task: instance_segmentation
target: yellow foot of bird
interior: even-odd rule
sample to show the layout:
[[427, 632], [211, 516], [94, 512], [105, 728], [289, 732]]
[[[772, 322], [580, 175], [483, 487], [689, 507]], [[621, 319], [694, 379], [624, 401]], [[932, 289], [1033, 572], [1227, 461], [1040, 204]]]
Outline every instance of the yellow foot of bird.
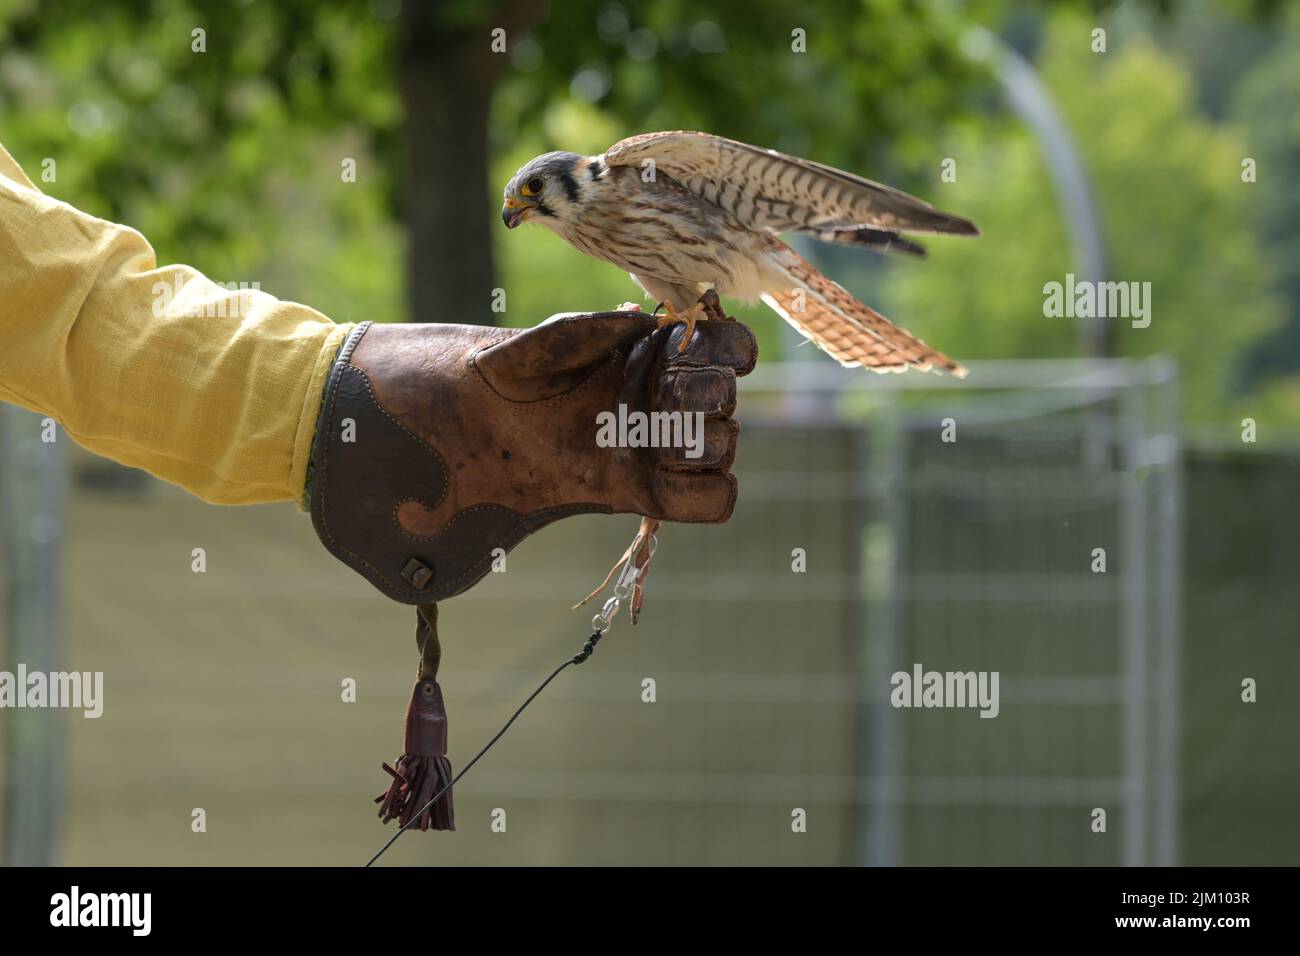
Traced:
[[696, 323], [700, 317], [700, 313], [704, 311], [704, 307], [699, 301], [683, 312], [677, 312], [670, 301], [665, 301], [666, 314], [658, 318], [658, 329], [675, 324], [684, 324], [686, 328], [683, 338], [678, 348], [679, 353], [684, 352], [688, 346], [693, 336]]

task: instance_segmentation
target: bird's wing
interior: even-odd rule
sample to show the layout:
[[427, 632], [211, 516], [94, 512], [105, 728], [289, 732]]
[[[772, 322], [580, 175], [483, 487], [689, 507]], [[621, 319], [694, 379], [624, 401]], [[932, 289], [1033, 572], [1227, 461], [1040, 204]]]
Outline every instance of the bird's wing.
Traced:
[[865, 367], [876, 372], [901, 372], [911, 368], [921, 370], [942, 369], [959, 378], [966, 377], [966, 369], [859, 301], [843, 288], [825, 276], [788, 246], [774, 237], [769, 237], [767, 254], [773, 273], [783, 280], [765, 289], [762, 300], [804, 335], [846, 367]]
[[942, 212], [927, 203], [898, 190], [825, 165], [705, 133], [678, 131], [642, 134], [619, 141], [605, 152], [604, 161], [611, 165], [643, 166], [651, 159], [656, 174], [663, 172], [696, 194], [728, 210], [748, 227], [773, 231], [798, 230], [813, 233], [856, 231], [866, 227], [881, 231], [978, 235], [978, 229], [968, 220]]

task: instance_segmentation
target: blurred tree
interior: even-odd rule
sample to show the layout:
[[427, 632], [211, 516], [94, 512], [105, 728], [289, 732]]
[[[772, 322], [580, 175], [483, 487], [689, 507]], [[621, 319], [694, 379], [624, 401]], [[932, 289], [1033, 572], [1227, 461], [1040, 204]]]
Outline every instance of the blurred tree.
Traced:
[[484, 197], [498, 190], [488, 180], [488, 114], [497, 79], [507, 67], [509, 44], [546, 14], [546, 0], [502, 0], [493, 4], [467, 0], [433, 3], [407, 1], [401, 5], [398, 68], [401, 94], [405, 109], [403, 199], [408, 230], [407, 293], [413, 319], [491, 323], [495, 282], [490, 229], [499, 223], [493, 211], [485, 216]]
[[[1266, 252], [1277, 267], [1276, 288], [1289, 304], [1284, 326], [1254, 348], [1251, 370], [1257, 378], [1300, 370], [1300, 12], [1294, 9], [1280, 32], [1281, 39], [1276, 48], [1243, 79], [1236, 92], [1234, 116], [1244, 125], [1243, 155], [1256, 160], [1257, 182], [1246, 188], [1259, 193], [1254, 221]], [[1294, 417], [1300, 423], [1300, 404]]]
[[[274, 293], [299, 297], [339, 319], [400, 318], [398, 265], [400, 238], [384, 208], [394, 193], [391, 177], [370, 157], [390, 155], [402, 112], [386, 63], [393, 30], [381, 19], [353, 8], [324, 6], [305, 0], [242, 3], [130, 0], [121, 2], [0, 0], [0, 125], [6, 145], [46, 192], [103, 217], [135, 226], [155, 244], [161, 261], [188, 261], [220, 281], [257, 281]], [[350, 158], [357, 166], [356, 182], [345, 182], [341, 165]]]
[[[1239, 178], [1245, 147], [1235, 129], [1210, 123], [1194, 114], [1189, 73], [1139, 36], [1101, 58], [1078, 39], [1088, 34], [1088, 24], [1068, 14], [1055, 17], [1039, 56], [1042, 71], [1083, 150], [1101, 209], [1112, 262], [1110, 279], [1152, 283], [1152, 322], [1142, 330], [1114, 318], [1119, 353], [1134, 356], [1164, 352], [1179, 356], [1185, 378], [1185, 407], [1197, 419], [1218, 418], [1232, 401], [1244, 350], [1279, 322], [1280, 302], [1270, 289], [1271, 267], [1249, 224], [1256, 194]], [[891, 270], [892, 305], [921, 334], [960, 358], [1075, 355], [1075, 320], [1044, 317], [1044, 284], [1063, 281], [1072, 266], [1051, 191], [1035, 145], [1024, 132], [991, 134], [986, 128], [970, 128], [948, 150], [958, 160], [959, 180], [932, 190], [942, 204], [962, 210], [980, 224], [985, 238], [973, 243], [949, 242], [923, 269], [904, 262]]]
[[932, 144], [949, 123], [988, 96], [982, 70], [961, 52], [961, 38], [972, 19], [989, 19], [999, 3], [967, 3], [959, 16], [948, 5], [880, 0], [836, 0], [800, 6], [774, 0], [709, 5], [687, 0], [663, 0], [653, 3], [553, 3], [550, 15], [513, 47], [512, 72], [504, 79], [493, 114], [495, 141], [506, 147], [522, 133], [539, 132], [550, 149], [599, 150], [609, 142], [570, 142], [560, 138], [569, 130], [556, 121], [555, 106], [570, 98], [596, 105], [629, 133], [660, 129], [696, 128], [883, 175], [887, 161], [908, 169], [938, 168]]

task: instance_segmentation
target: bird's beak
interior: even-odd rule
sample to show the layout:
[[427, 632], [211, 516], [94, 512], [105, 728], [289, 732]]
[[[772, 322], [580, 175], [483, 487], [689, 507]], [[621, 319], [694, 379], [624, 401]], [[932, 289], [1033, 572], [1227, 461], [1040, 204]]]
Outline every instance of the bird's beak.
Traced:
[[516, 197], [509, 197], [505, 201], [502, 211], [502, 219], [507, 228], [513, 229], [520, 223], [528, 212], [529, 208], [526, 204]]

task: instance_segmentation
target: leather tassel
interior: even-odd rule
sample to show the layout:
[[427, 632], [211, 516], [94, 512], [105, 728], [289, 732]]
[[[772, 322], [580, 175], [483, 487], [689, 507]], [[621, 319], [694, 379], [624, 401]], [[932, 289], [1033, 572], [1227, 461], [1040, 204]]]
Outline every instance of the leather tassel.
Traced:
[[395, 818], [403, 828], [420, 812], [419, 820], [411, 826], [423, 830], [455, 830], [452, 791], [447, 791], [433, 806], [423, 809], [436, 794], [451, 783], [453, 776], [447, 755], [447, 719], [440, 686], [433, 680], [420, 680], [415, 683], [406, 716], [405, 751], [393, 768], [384, 762], [383, 768], [393, 779], [387, 791], [374, 798], [380, 805], [379, 816], [385, 823]]

